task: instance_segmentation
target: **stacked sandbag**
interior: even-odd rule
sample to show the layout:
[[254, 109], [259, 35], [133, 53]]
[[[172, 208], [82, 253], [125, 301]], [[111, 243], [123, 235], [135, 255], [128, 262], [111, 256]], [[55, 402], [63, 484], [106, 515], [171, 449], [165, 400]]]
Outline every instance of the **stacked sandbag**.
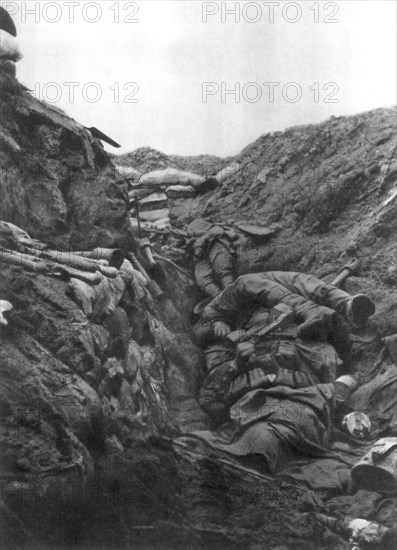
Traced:
[[169, 225], [169, 211], [167, 201], [167, 195], [163, 192], [157, 192], [151, 193], [140, 198], [135, 198], [130, 205], [130, 215], [137, 217], [136, 207], [138, 206], [140, 220], [143, 222], [150, 222], [154, 223], [161, 220], [166, 220]]
[[[145, 232], [145, 231], [149, 232], [154, 231], [163, 231], [169, 229], [171, 225], [169, 217], [165, 217], [152, 222], [146, 221], [140, 221], [140, 226], [141, 230]], [[138, 220], [134, 217], [130, 218], [131, 227], [133, 230], [138, 231]]]
[[131, 203], [135, 203], [135, 199], [141, 199], [146, 197], [152, 194], [153, 193], [153, 189], [144, 187], [143, 188], [139, 187], [134, 188], [128, 192], [129, 199], [131, 206], [133, 206]]
[[139, 183], [140, 186], [149, 186], [158, 187], [158, 186], [166, 188], [170, 186], [177, 185], [185, 186], [189, 185], [195, 188], [199, 187], [204, 182], [204, 178], [198, 175], [193, 173], [172, 168], [168, 168], [163, 170], [158, 170], [150, 172], [142, 176]]
[[196, 191], [194, 187], [190, 185], [173, 185], [166, 188], [166, 195], [170, 198], [191, 198], [195, 196], [196, 195]]
[[170, 227], [169, 211], [167, 199], [186, 199], [195, 197], [198, 193], [202, 193], [214, 188], [219, 184], [214, 177], [206, 179], [194, 173], [172, 168], [165, 169], [152, 171], [143, 175], [136, 186], [129, 191], [131, 222], [132, 227], [138, 227], [137, 210], [138, 209], [140, 221], [141, 229], [148, 230], [164, 230]]
[[139, 201], [140, 209], [146, 211], [150, 211], [158, 209], [167, 207], [167, 195], [162, 192], [158, 193], [153, 193]]
[[167, 208], [163, 208], [165, 209], [152, 210], [140, 212], [140, 216], [143, 221], [155, 222], [159, 220], [161, 220], [165, 218], [169, 218], [169, 209]]
[[170, 228], [171, 226], [170, 219], [167, 215], [167, 217], [161, 218], [153, 222], [152, 223], [154, 229], [156, 230], [160, 230], [162, 231]]

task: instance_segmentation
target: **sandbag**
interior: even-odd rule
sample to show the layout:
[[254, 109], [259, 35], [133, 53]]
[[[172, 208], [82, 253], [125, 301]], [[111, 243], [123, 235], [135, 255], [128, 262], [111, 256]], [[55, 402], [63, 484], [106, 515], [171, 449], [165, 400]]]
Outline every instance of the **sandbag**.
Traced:
[[20, 50], [16, 39], [8, 33], [0, 29], [0, 59], [12, 61], [17, 63], [23, 57]]
[[[171, 224], [170, 225], [170, 220], [168, 216], [163, 218], [152, 222], [146, 221], [146, 222], [141, 220], [140, 223], [141, 232], [151, 232], [156, 231], [154, 232], [162, 231], [169, 228]], [[133, 232], [138, 233], [138, 223], [136, 217], [130, 217], [130, 225]]]
[[172, 226], [171, 225], [169, 217], [166, 217], [156, 221], [152, 224], [154, 229], [159, 230], [163, 230], [168, 229]]
[[139, 185], [144, 186], [155, 186], [186, 185], [190, 185], [194, 187], [201, 184], [205, 179], [200, 176], [192, 173], [171, 168], [169, 168], [162, 170], [158, 170], [150, 172], [142, 176], [139, 182]]
[[146, 292], [147, 282], [143, 275], [133, 267], [131, 263], [127, 260], [125, 260], [122, 265], [120, 269], [120, 274], [123, 280], [127, 287], [129, 286], [133, 289], [135, 299], [138, 301], [146, 296]]
[[152, 194], [152, 189], [148, 188], [134, 187], [133, 189], [128, 192], [128, 195], [130, 203], [132, 203], [137, 199], [141, 199], [148, 196]]
[[139, 200], [139, 205], [141, 210], [144, 211], [159, 209], [163, 208], [167, 206], [167, 194], [159, 192], [161, 193], [153, 193], [148, 196], [144, 198]]
[[119, 274], [116, 278], [111, 279], [102, 275], [102, 279], [98, 285], [91, 285], [79, 279], [72, 278], [69, 283], [69, 288], [75, 302], [79, 305], [86, 315], [89, 318], [95, 322], [100, 320], [104, 317], [114, 312], [125, 290], [125, 284], [123, 279]]
[[240, 163], [233, 163], [224, 168], [216, 174], [215, 179], [219, 182], [217, 183], [221, 184], [228, 178], [239, 171], [241, 167]]
[[154, 210], [146, 212], [141, 212], [140, 217], [141, 217], [143, 221], [147, 221], [152, 222], [158, 220], [160, 220], [169, 216], [169, 212], [168, 207], [164, 209]]
[[196, 191], [194, 187], [190, 185], [173, 185], [168, 187], [167, 186], [166, 192], [167, 196], [171, 198], [188, 198], [193, 197], [196, 195]]

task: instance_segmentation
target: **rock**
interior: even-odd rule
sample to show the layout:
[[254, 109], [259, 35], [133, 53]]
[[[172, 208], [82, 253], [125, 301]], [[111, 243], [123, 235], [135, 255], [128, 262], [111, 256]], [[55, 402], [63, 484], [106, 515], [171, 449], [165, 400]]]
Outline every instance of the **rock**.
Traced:
[[142, 353], [139, 345], [132, 339], [129, 341], [127, 355], [124, 361], [123, 366], [127, 380], [131, 382], [136, 376], [141, 367], [142, 363]]
[[212, 212], [217, 202], [216, 198], [217, 197], [213, 196], [208, 199], [202, 212], [202, 215], [205, 216]]
[[104, 366], [106, 373], [98, 389], [99, 395], [109, 397], [118, 395], [123, 382], [124, 374], [124, 370], [122, 364], [120, 360], [113, 357], [107, 360]]
[[387, 269], [385, 280], [388, 284], [395, 284], [397, 281], [397, 267], [394, 265], [390, 266]]
[[[268, 176], [271, 172], [271, 167], [267, 166], [256, 176], [257, 180], [256, 185], [261, 184], [266, 184], [267, 178]], [[255, 182], [256, 181], [254, 181], [253, 186]]]
[[12, 310], [13, 306], [12, 305], [9, 301], [5, 300], [0, 300], [0, 324], [4, 326], [5, 326], [9, 323], [8, 322], [4, 314], [11, 310]]
[[4, 130], [0, 129], [0, 143], [2, 148], [4, 148], [8, 149], [11, 153], [16, 154], [20, 153], [21, 152], [21, 148], [20, 147], [14, 139], [7, 133]]
[[243, 197], [238, 204], [238, 208], [241, 208], [247, 205], [250, 201], [249, 197], [247, 196], [243, 196]]
[[382, 340], [390, 355], [394, 362], [397, 364], [397, 333], [392, 335], [384, 337]]

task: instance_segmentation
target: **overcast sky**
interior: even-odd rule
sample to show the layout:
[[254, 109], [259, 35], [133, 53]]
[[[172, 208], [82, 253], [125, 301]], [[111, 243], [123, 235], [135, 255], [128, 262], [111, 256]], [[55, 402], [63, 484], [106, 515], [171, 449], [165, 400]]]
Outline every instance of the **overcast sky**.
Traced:
[[168, 154], [213, 154], [223, 156], [235, 154], [262, 134], [295, 125], [322, 121], [333, 115], [346, 115], [396, 103], [396, 5], [395, 1], [363, 0], [328, 2], [235, 2], [167, 1], [116, 2], [112, 0], [69, 2], [42, 2], [1, 2], [11, 12], [18, 29], [18, 41], [24, 57], [18, 64], [18, 77], [40, 97], [49, 100], [86, 126], [96, 126], [122, 144], [121, 153], [149, 145]]

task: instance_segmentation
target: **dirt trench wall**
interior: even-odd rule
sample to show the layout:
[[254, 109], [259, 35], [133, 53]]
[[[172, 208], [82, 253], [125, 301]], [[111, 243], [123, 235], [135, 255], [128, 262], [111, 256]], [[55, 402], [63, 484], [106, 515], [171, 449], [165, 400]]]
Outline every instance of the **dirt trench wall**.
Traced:
[[35, 99], [17, 80], [7, 62], [2, 62], [0, 68], [1, 119], [0, 140], [0, 158], [1, 172], [0, 195], [0, 219], [11, 222], [25, 229], [32, 237], [48, 241], [56, 245], [78, 249], [96, 246], [112, 246], [127, 228], [127, 199], [125, 186], [116, 183], [117, 175], [100, 141], [93, 139], [90, 133], [80, 124], [55, 107]]
[[[156, 301], [146, 289], [140, 298], [131, 290], [126, 291], [114, 312], [102, 319], [91, 320], [73, 300], [68, 283], [61, 279], [39, 274], [1, 262], [1, 298], [13, 304], [8, 326], [0, 326], [0, 379], [1, 517], [5, 534], [2, 541], [12, 547], [19, 542], [31, 547], [35, 536], [48, 542], [52, 536], [62, 538], [62, 529], [73, 531], [66, 510], [81, 510], [95, 481], [99, 463], [108, 468], [107, 455], [122, 454], [131, 446], [165, 434], [170, 435], [206, 426], [206, 417], [196, 401], [202, 368], [201, 353], [192, 340], [188, 319], [179, 306], [191, 307], [190, 287], [174, 273], [166, 274], [163, 286], [164, 296]], [[124, 244], [135, 247], [129, 229], [126, 185], [117, 182], [117, 174], [101, 144], [82, 126], [54, 107], [37, 100], [17, 81], [10, 65], [0, 64], [1, 105], [0, 156], [2, 175], [0, 186], [0, 219], [16, 224], [35, 238], [63, 251]]]

